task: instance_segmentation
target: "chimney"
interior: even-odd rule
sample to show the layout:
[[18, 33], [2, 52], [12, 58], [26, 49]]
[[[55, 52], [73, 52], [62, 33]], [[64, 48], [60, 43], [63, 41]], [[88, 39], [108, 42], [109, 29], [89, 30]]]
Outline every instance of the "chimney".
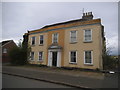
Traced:
[[83, 13], [82, 19], [87, 20], [92, 20], [93, 18], [92, 12], [86, 12], [88, 13]]

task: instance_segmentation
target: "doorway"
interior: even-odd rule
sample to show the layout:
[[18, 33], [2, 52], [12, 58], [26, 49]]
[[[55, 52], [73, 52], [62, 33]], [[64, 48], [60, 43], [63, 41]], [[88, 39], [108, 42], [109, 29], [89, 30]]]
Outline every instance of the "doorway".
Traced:
[[52, 52], [52, 66], [57, 66], [57, 52]]

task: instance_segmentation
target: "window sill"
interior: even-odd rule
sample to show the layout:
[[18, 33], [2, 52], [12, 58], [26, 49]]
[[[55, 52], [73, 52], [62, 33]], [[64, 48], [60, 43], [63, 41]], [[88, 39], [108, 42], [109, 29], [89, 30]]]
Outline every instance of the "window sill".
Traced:
[[39, 46], [43, 46], [43, 44], [39, 44]]
[[88, 63], [84, 63], [84, 65], [89, 66], [93, 66], [93, 64]]
[[34, 47], [36, 45], [31, 45], [31, 47]]
[[70, 44], [76, 44], [78, 42], [70, 42]]
[[58, 44], [58, 42], [52, 42], [52, 44]]
[[39, 60], [36, 62], [43, 62], [43, 60]]
[[85, 43], [92, 43], [94, 41], [82, 41]]
[[69, 62], [69, 64], [72, 64], [77, 65], [77, 63], [75, 62]]

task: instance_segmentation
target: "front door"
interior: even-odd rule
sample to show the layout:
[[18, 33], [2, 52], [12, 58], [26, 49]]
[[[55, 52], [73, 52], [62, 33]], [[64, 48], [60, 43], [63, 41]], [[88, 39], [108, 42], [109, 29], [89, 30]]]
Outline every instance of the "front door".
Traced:
[[52, 66], [57, 66], [57, 52], [52, 52]]

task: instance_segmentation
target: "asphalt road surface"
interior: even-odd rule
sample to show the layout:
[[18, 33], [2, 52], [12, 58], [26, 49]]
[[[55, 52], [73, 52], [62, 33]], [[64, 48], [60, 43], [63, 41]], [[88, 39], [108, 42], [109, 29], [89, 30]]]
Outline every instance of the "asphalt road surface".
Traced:
[[40, 81], [35, 80], [31, 79], [29, 79], [21, 77], [14, 76], [3, 74], [2, 77], [2, 82], [3, 80], [2, 84], [2, 88], [73, 88], [71, 87], [62, 85], [51, 83]]

